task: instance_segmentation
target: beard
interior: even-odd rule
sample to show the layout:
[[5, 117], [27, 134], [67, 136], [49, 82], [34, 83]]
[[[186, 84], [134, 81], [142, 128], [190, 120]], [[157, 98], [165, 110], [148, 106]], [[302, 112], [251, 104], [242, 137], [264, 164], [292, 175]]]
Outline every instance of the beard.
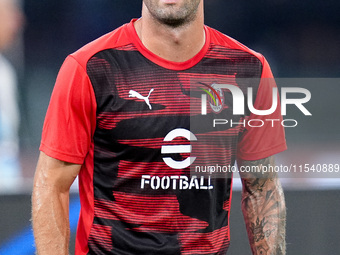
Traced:
[[154, 19], [163, 24], [173, 27], [177, 27], [182, 26], [193, 21], [196, 17], [198, 8], [201, 0], [183, 0], [181, 4], [164, 5], [160, 3], [159, 4], [160, 0], [144, 0], [145, 5]]

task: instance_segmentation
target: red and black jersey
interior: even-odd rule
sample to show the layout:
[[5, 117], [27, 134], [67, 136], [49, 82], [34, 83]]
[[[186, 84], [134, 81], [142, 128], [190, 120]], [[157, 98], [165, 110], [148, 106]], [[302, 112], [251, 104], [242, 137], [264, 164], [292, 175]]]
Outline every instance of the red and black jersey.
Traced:
[[[206, 26], [206, 43], [200, 52], [190, 60], [181, 63], [166, 61], [146, 49], [139, 39], [134, 28], [133, 21], [100, 38], [67, 57], [59, 73], [45, 121], [40, 149], [50, 156], [65, 161], [82, 165], [79, 177], [81, 209], [77, 233], [76, 254], [160, 254], [164, 255], [187, 254], [225, 254], [229, 245], [229, 214], [232, 180], [230, 172], [215, 178], [204, 169], [207, 165], [222, 166], [233, 166], [237, 157], [247, 160], [262, 159], [286, 149], [283, 127], [279, 125], [273, 126], [270, 121], [258, 128], [241, 124], [248, 120], [281, 119], [279, 108], [269, 116], [255, 116], [246, 108], [243, 115], [233, 115], [233, 98], [229, 92], [214, 89], [214, 84], [232, 84], [247, 94], [247, 87], [252, 87], [256, 109], [269, 109], [271, 105], [271, 89], [276, 85], [263, 78], [273, 78], [267, 62], [261, 55], [250, 50], [236, 41]], [[214, 120], [222, 117], [235, 125], [213, 125]], [[202, 93], [209, 98], [202, 107]], [[252, 82], [240, 82], [247, 78]]]

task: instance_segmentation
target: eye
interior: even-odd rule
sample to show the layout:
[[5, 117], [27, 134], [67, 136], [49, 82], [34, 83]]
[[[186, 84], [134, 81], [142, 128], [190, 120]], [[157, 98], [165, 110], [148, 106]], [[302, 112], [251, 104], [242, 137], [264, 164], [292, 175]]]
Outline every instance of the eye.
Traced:
[[261, 246], [257, 248], [257, 254], [260, 255], [267, 255], [267, 250], [263, 247]]

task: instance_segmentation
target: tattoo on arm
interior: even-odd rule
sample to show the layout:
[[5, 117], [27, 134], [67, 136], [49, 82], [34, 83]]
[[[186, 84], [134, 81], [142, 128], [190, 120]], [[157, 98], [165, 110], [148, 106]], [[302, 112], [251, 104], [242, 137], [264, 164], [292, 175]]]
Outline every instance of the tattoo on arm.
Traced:
[[240, 173], [243, 185], [242, 200], [242, 209], [246, 225], [250, 243], [253, 254], [260, 255], [285, 255], [285, 225], [286, 213], [284, 196], [282, 188], [277, 175], [274, 171], [270, 171], [270, 166], [275, 166], [274, 157], [269, 157], [264, 159], [255, 161], [245, 161], [239, 160], [238, 164], [246, 167], [259, 170], [256, 172]]

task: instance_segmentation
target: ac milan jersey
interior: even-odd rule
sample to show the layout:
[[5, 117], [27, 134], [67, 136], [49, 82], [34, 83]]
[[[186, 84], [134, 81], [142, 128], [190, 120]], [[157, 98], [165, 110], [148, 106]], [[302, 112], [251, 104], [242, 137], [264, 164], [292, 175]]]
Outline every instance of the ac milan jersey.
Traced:
[[[232, 180], [230, 171], [221, 176], [214, 176], [211, 171], [233, 166], [237, 157], [247, 160], [256, 160], [278, 153], [286, 148], [283, 127], [264, 120], [269, 119], [281, 120], [279, 108], [268, 116], [254, 116], [246, 106], [243, 114], [234, 114], [232, 93], [218, 88], [217, 84], [231, 84], [247, 94], [247, 88], [252, 87], [254, 107], [258, 109], [270, 109], [272, 104], [271, 90], [276, 85], [263, 78], [273, 78], [267, 62], [261, 55], [250, 50], [236, 41], [206, 26], [206, 43], [200, 52], [190, 60], [180, 63], [167, 61], [154, 54], [144, 47], [134, 29], [134, 20], [89, 44], [67, 57], [59, 73], [45, 121], [40, 149], [48, 155], [57, 159], [82, 165], [79, 177], [81, 208], [76, 241], [76, 254], [160, 254], [164, 255], [187, 254], [225, 254], [229, 245], [229, 214]], [[246, 124], [251, 118], [261, 123], [261, 127]], [[241, 82], [243, 78], [251, 82]]]

